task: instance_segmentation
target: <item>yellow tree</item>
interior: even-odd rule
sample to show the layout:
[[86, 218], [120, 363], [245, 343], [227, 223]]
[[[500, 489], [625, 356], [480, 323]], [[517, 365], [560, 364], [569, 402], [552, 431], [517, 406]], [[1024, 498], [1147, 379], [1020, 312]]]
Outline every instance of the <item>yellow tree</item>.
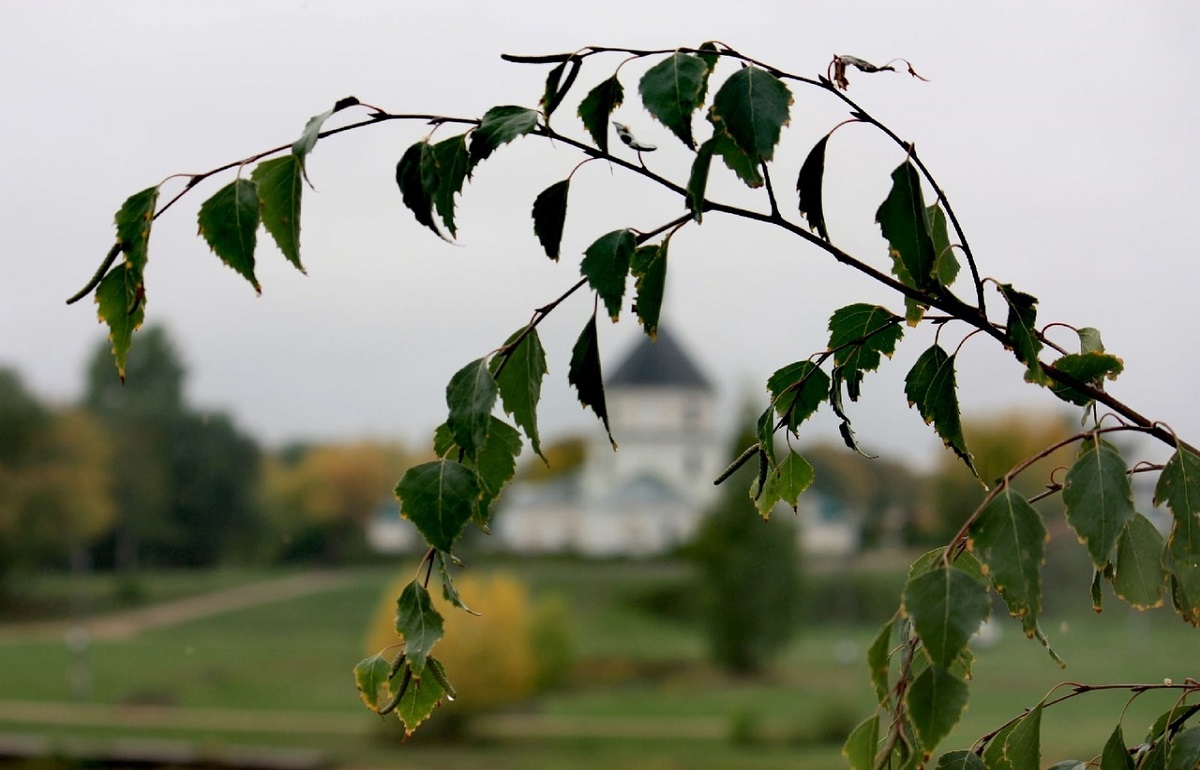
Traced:
[[272, 457], [267, 463], [264, 488], [265, 501], [274, 525], [282, 536], [284, 557], [335, 562], [352, 557], [363, 549], [365, 527], [371, 516], [384, 504], [395, 505], [393, 491], [395, 481], [410, 458], [406, 450], [398, 445], [367, 441], [317, 446], [302, 451], [297, 458]]

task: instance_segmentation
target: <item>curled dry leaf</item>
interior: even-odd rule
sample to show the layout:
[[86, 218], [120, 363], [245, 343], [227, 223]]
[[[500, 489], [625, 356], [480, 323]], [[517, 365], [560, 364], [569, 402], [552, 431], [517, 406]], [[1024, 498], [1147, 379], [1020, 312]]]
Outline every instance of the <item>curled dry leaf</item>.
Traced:
[[928, 79], [918, 74], [909, 62], [903, 59], [894, 59], [881, 66], [875, 65], [863, 59], [848, 55], [834, 55], [827, 72], [829, 77], [840, 90], [848, 90], [849, 82], [846, 76], [846, 70], [848, 66], [865, 73], [875, 73], [885, 71], [897, 71], [893, 64], [897, 62], [903, 62], [906, 67], [908, 74], [928, 83]]

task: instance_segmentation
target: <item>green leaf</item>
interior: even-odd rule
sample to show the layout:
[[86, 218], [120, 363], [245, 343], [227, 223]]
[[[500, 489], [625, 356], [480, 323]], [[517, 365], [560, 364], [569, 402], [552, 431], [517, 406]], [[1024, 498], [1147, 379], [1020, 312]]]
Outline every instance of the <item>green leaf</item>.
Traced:
[[698, 48], [699, 53], [697, 54], [705, 63], [711, 73], [715, 68], [721, 58], [718, 47], [714, 41], [707, 41]]
[[1167, 763], [1169, 770], [1195, 770], [1200, 764], [1200, 727], [1192, 727], [1177, 734], [1172, 741]]
[[879, 728], [879, 719], [877, 713], [862, 722], [852, 730], [842, 749], [842, 753], [847, 759], [852, 770], [872, 770], [874, 757], [877, 749]]
[[359, 662], [353, 669], [355, 682], [361, 699], [368, 708], [377, 713], [390, 698], [389, 680], [391, 675], [391, 664], [378, 653]]
[[443, 619], [433, 606], [430, 594], [420, 583], [414, 580], [405, 587], [397, 601], [397, 611], [395, 621], [395, 630], [403, 639], [408, 663], [414, 678], [419, 678], [424, 670], [428, 653], [444, 634]]
[[755, 501], [760, 514], [764, 519], [768, 518], [776, 503], [782, 502], [788, 504], [795, 512], [801, 494], [813, 483], [815, 476], [814, 469], [801, 455], [789, 451], [788, 456], [777, 466], [769, 472], [764, 486]]
[[967, 703], [969, 695], [967, 685], [947, 671], [936, 666], [930, 666], [911, 683], [907, 693], [906, 701], [914, 728], [925, 752], [930, 753], [958, 722]]
[[294, 154], [288, 154], [281, 157], [259, 163], [252, 173], [251, 178], [256, 185], [261, 205], [261, 213], [263, 225], [285, 257], [300, 271], [304, 272], [300, 257], [300, 220], [302, 189], [302, 179], [300, 161]]
[[1167, 544], [1164, 562], [1171, 575], [1172, 597], [1176, 610], [1185, 621], [1200, 626], [1200, 457], [1180, 447], [1166, 463], [1156, 486], [1154, 500], [1156, 504], [1165, 502], [1175, 519]]
[[810, 151], [800, 169], [796, 187], [799, 198], [799, 211], [807, 220], [811, 229], [815, 230], [826, 241], [830, 240], [825, 221], [823, 209], [823, 179], [826, 151], [829, 135], [825, 135]]
[[1178, 521], [1190, 521], [1189, 517], [1200, 514], [1200, 457], [1180, 446], [1164, 466], [1154, 491], [1154, 502], [1156, 506], [1165, 503]]
[[1105, 350], [1099, 330], [1091, 327], [1084, 327], [1076, 330], [1080, 340], [1081, 353], [1085, 354], [1090, 353], [1103, 353]]
[[845, 384], [853, 399], [857, 397], [859, 384], [862, 378], [861, 372], [852, 373], [851, 378], [847, 379], [841, 367], [835, 366], [832, 373], [829, 397], [829, 403], [835, 414], [840, 420], [839, 431], [845, 445], [859, 455], [869, 459], [876, 457], [864, 451], [858, 443], [848, 416], [845, 412], [842, 399], [842, 385]]
[[432, 151], [428, 142], [422, 140], [410, 146], [396, 165], [396, 181], [401, 193], [404, 204], [412, 211], [418, 223], [426, 227], [443, 239], [443, 235], [436, 225], [433, 216], [433, 200], [425, 176], [422, 172], [422, 168], [428, 168], [432, 162]]
[[677, 52], [647, 70], [639, 84], [639, 91], [644, 106], [650, 114], [668, 128], [690, 148], [695, 149], [692, 127], [692, 114], [703, 104], [707, 90], [709, 68], [704, 60], [694, 55]]
[[656, 338], [666, 279], [669, 239], [657, 245], [649, 245], [640, 247], [635, 250], [631, 263], [631, 271], [635, 278], [635, 311], [646, 333], [652, 339]]
[[478, 478], [474, 471], [457, 462], [441, 459], [415, 466], [407, 471], [396, 486], [395, 493], [402, 504], [402, 515], [414, 523], [428, 543], [438, 550], [449, 552], [475, 511], [482, 492]]
[[967, 646], [969, 639], [989, 616], [991, 603], [986, 587], [976, 579], [960, 570], [952, 568], [939, 568], [910, 579], [903, 592], [904, 608], [933, 663], [940, 668], [949, 668]]
[[[520, 453], [522, 446], [520, 435], [517, 430], [497, 417], [491, 416], [487, 439], [479, 453], [477, 461], [477, 471], [483, 492], [483, 501], [489, 503], [498, 497], [503, 488], [514, 476], [516, 467], [516, 458]], [[487, 523], [486, 516], [482, 523]]]
[[1135, 764], [1125, 744], [1120, 723], [1118, 723], [1105, 745], [1102, 752], [1100, 762], [1100, 770], [1135, 770]]
[[1166, 742], [1161, 742], [1156, 744], [1145, 754], [1140, 763], [1138, 770], [1166, 770], [1167, 766], [1167, 755], [1170, 744]]
[[301, 135], [292, 145], [292, 154], [297, 158], [303, 177], [307, 180], [305, 165], [306, 157], [314, 147], [325, 121], [335, 113], [349, 107], [359, 104], [358, 99], [352, 96], [341, 99], [335, 103], [334, 107], [329, 110], [309, 118]]
[[425, 721], [446, 695], [444, 688], [433, 675], [412, 680], [396, 709], [397, 716], [404, 725], [406, 738], [412, 735], [419, 725]]
[[827, 398], [830, 387], [830, 379], [822, 369], [810, 361], [799, 361], [779, 369], [768, 378], [767, 386], [772, 395], [772, 402], [780, 418], [784, 420], [789, 431], [795, 433], [802, 422], [812, 415]]
[[891, 357], [897, 344], [903, 335], [903, 330], [899, 323], [902, 319], [881, 306], [859, 303], [844, 307], [834, 312], [827, 325], [831, 333], [829, 349], [834, 351], [834, 363], [850, 374], [878, 369], [882, 356]]
[[932, 243], [934, 248], [935, 260], [933, 273], [936, 279], [942, 286], [949, 287], [955, 280], [960, 269], [960, 265], [954, 253], [949, 236], [947, 217], [937, 202], [927, 207], [926, 211]]
[[[1103, 602], [1102, 581], [1105, 576], [1106, 570], [1094, 569], [1090, 592], [1094, 611], [1098, 614], [1102, 612], [1103, 608]], [[1106, 567], [1112, 568], [1111, 564]]]
[[1007, 725], [994, 735], [985, 748], [982, 756], [988, 770], [1012, 770], [1011, 766], [1004, 757], [1004, 742], [1015, 727], [1015, 722]]
[[1003, 753], [1004, 763], [993, 770], [1024, 770], [1028, 768], [1035, 770], [1040, 767], [1040, 730], [1043, 705], [1039, 704], [1015, 724], [1005, 737], [1003, 745]]
[[[526, 434], [534, 451], [545, 459], [541, 452], [537, 423], [537, 406], [540, 400], [542, 382], [547, 372], [546, 356], [536, 329], [531, 329], [511, 352], [503, 368], [499, 368], [502, 358], [496, 355], [491, 361], [492, 374], [496, 382], [504, 411], [513, 417], [514, 421]], [[505, 349], [526, 331], [522, 327], [505, 342]]]
[[755, 161], [770, 161], [780, 138], [781, 130], [790, 122], [789, 109], [793, 101], [791, 92], [781, 80], [764, 70], [753, 66], [746, 66], [728, 78], [715, 95], [711, 110], [740, 149]]
[[611, 319], [615, 322], [619, 316], [626, 286], [626, 280], [629, 273], [631, 259], [637, 245], [637, 238], [633, 231], [627, 228], [610, 232], [602, 236], [589, 246], [581, 263], [581, 272], [591, 286], [600, 296]]
[[705, 201], [706, 190], [715, 146], [715, 139], [711, 139], [700, 146], [692, 165], [686, 192], [686, 197], [688, 208], [696, 222], [701, 222]]
[[591, 135], [598, 149], [603, 153], [608, 153], [609, 123], [609, 116], [623, 101], [623, 88], [615, 75], [593, 88], [581, 102], [578, 109], [578, 114], [586, 129]]
[[761, 414], [756, 423], [756, 434], [763, 452], [772, 465], [776, 462], [774, 435], [775, 426], [774, 411], [773, 406], [768, 406], [766, 410]]
[[472, 615], [478, 616], [481, 614], [466, 606], [454, 583], [448, 568], [452, 557], [441, 551], [437, 551], [436, 556], [442, 587], [442, 594], [444, 599], [453, 606], [463, 610]]
[[430, 198], [445, 227], [451, 234], [456, 236], [457, 232], [454, 220], [455, 208], [455, 196], [460, 193], [470, 170], [470, 166], [465, 135], [459, 135], [445, 140], [422, 151], [420, 158], [420, 167], [422, 184], [426, 196]]
[[1044, 546], [1048, 536], [1040, 515], [1022, 496], [1009, 486], [992, 499], [970, 529], [968, 547], [982, 562], [994, 586], [1004, 599], [1012, 615], [1021, 619], [1026, 635], [1032, 638], [1037, 634], [1037, 617], [1040, 612], [1041, 590], [1041, 566], [1044, 562]]
[[[1059, 371], [1081, 382], [1097, 387], [1101, 386], [1104, 379], [1115, 380], [1123, 370], [1123, 361], [1115, 356], [1099, 352], [1090, 353], [1066, 355], [1053, 362], [1052, 366]], [[1056, 382], [1051, 385], [1052, 392], [1061, 399], [1073, 404], [1086, 407], [1092, 403], [1091, 397], [1067, 385]]]
[[1195, 539], [1195, 534], [1187, 532], [1177, 520], [1167, 541], [1164, 563], [1170, 574], [1170, 584], [1173, 603], [1176, 611], [1182, 619], [1194, 625], [1200, 625], [1200, 546]]
[[1037, 357], [1042, 346], [1036, 331], [1037, 297], [1015, 290], [1011, 284], [1000, 284], [998, 288], [1008, 306], [1008, 313], [1006, 329], [1006, 346], [1012, 349], [1016, 358], [1027, 366], [1025, 378], [1028, 382], [1045, 384], [1049, 382], [1042, 371]]
[[458, 446], [463, 449], [467, 457], [476, 459], [488, 436], [488, 430], [491, 424], [491, 413], [499, 392], [498, 387], [490, 372], [487, 359], [480, 358], [463, 367], [451, 379], [446, 389], [446, 400], [449, 407], [448, 425]]
[[[573, 57], [560, 63], [548, 74], [545, 86], [544, 94], [539, 102], [548, 123], [550, 115], [556, 110], [575, 81], [582, 64], [582, 59], [578, 57]], [[571, 69], [564, 82], [562, 82], [562, 76], [569, 62]]]
[[561, 241], [564, 229], [570, 179], [568, 178], [552, 185], [539, 194], [533, 204], [532, 212], [535, 233], [548, 257], [555, 261], [559, 260]]
[[500, 146], [533, 131], [536, 127], [539, 115], [537, 111], [518, 106], [498, 106], [490, 109], [485, 113], [479, 126], [471, 132], [470, 147], [470, 165], [472, 169], [488, 157]]
[[143, 323], [145, 306], [144, 291], [141, 271], [127, 260], [112, 268], [98, 284], [95, 294], [99, 319], [108, 325], [112, 352], [121, 382], [125, 380], [125, 365], [133, 334]]
[[140, 276], [148, 261], [148, 244], [158, 197], [159, 188], [155, 186], [143, 190], [128, 197], [114, 217], [117, 233], [117, 237], [126, 260], [131, 264]]
[[248, 280], [258, 293], [262, 293], [254, 273], [256, 234], [260, 219], [259, 199], [256, 185], [250, 180], [237, 179], [221, 189], [200, 206], [198, 218], [199, 231], [210, 247], [222, 261]]
[[759, 165], [759, 161], [742, 150], [725, 130], [720, 121], [710, 114], [710, 121], [714, 126], [714, 135], [704, 144], [710, 146], [713, 154], [721, 157], [727, 168], [734, 172], [742, 182], [752, 189], [756, 189], [763, 186], [764, 182]]
[[914, 287], [922, 290], [930, 288], [937, 256], [930, 231], [918, 172], [907, 160], [892, 172], [892, 186], [888, 196], [876, 211], [876, 222], [880, 224], [883, 237], [888, 241], [890, 250], [904, 268]]
[[876, 635], [867, 652], [867, 658], [871, 681], [875, 690], [877, 701], [881, 704], [886, 704], [890, 690], [889, 683], [890, 657], [893, 646], [891, 640], [895, 623], [894, 618], [884, 625]]
[[910, 406], [915, 405], [926, 424], [931, 424], [946, 446], [952, 449], [964, 462], [973, 473], [978, 476], [971, 456], [967, 449], [962, 429], [956, 391], [955, 356], [949, 355], [936, 343], [921, 355], [908, 374], [905, 381], [905, 393]]
[[574, 346], [568, 372], [568, 383], [576, 388], [580, 402], [586, 407], [590, 408], [602, 422], [614, 450], [616, 446], [609, 423], [599, 353], [595, 314], [593, 315], [583, 330]]
[[968, 750], [957, 750], [943, 754], [939, 758], [935, 770], [988, 770], [984, 762], [979, 756]]
[[1127, 475], [1125, 462], [1114, 447], [1098, 440], [1084, 442], [1075, 462], [1067, 473], [1062, 494], [1068, 521], [1082, 542], [1086, 543], [1094, 566], [1101, 570], [1110, 562], [1113, 549], [1122, 530], [1135, 514], [1130, 481]]

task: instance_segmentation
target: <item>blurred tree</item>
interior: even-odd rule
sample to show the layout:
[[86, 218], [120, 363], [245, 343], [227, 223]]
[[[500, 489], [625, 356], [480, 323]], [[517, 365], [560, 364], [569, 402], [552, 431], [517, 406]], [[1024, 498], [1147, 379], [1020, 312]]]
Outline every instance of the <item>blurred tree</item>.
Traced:
[[545, 444], [542, 448], [543, 459], [535, 456], [527, 458], [518, 471], [518, 478], [523, 481], [540, 482], [562, 477], [580, 469], [586, 460], [587, 440], [581, 436], [571, 436]]
[[170, 543], [169, 551], [158, 555], [163, 561], [172, 558], [178, 563], [193, 566], [213, 564], [224, 559], [255, 560], [265, 529], [256, 494], [259, 480], [260, 450], [254, 441], [239, 432], [227, 416], [188, 414], [174, 421], [166, 459], [169, 482], [173, 491], [170, 508], [177, 540]]
[[109, 529], [115, 512], [108, 469], [109, 445], [101, 425], [87, 413], [78, 410], [50, 411], [27, 391], [16, 372], [0, 369], [0, 580], [13, 569], [60, 568], [78, 560], [89, 542]]
[[324, 563], [339, 563], [362, 555], [365, 549], [365, 531], [369, 519], [385, 504], [395, 507], [394, 486], [404, 467], [412, 458], [398, 445], [364, 441], [357, 443], [311, 447], [303, 450], [293, 447], [271, 459], [267, 465], [264, 483], [264, 497], [272, 525], [282, 540], [281, 557], [287, 560], [315, 560]]
[[[793, 515], [774, 515], [764, 522], [747, 492], [756, 471], [756, 463], [747, 463], [722, 485], [721, 498], [708, 515], [687, 552], [701, 564], [702, 611], [714, 660], [732, 673], [745, 674], [759, 673], [777, 651], [791, 639], [796, 629], [797, 606], [801, 593], [800, 564], [797, 528]], [[731, 460], [745, 447], [758, 441], [753, 431], [747, 428], [738, 437]]]
[[239, 433], [227, 416], [201, 414], [188, 406], [183, 392], [186, 372], [176, 348], [163, 328], [151, 326], [139, 333], [144, 344], [128, 356], [125, 384], [115, 375], [107, 342], [97, 346], [88, 367], [85, 406], [104, 423], [112, 441], [112, 470], [117, 508], [117, 523], [111, 538], [100, 549], [99, 560], [125, 571], [136, 570], [144, 559], [154, 564], [195, 566], [212, 564], [246, 549], [247, 539], [261, 530], [254, 492], [258, 476], [258, 448], [251, 439]]

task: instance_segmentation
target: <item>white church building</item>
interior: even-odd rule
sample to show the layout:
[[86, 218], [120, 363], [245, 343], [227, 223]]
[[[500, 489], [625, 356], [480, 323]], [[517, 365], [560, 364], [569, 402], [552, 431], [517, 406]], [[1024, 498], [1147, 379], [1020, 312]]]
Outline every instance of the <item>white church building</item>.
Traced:
[[648, 556], [666, 552], [690, 539], [718, 491], [712, 482], [722, 469], [729, 449], [714, 426], [715, 389], [667, 329], [660, 327], [656, 341], [644, 337], [604, 382], [611, 430], [620, 447], [615, 452], [603, 430], [590, 431], [583, 468], [578, 473], [543, 483], [516, 483], [502, 496], [492, 532], [500, 548], [525, 553], [575, 553], [585, 556]]

